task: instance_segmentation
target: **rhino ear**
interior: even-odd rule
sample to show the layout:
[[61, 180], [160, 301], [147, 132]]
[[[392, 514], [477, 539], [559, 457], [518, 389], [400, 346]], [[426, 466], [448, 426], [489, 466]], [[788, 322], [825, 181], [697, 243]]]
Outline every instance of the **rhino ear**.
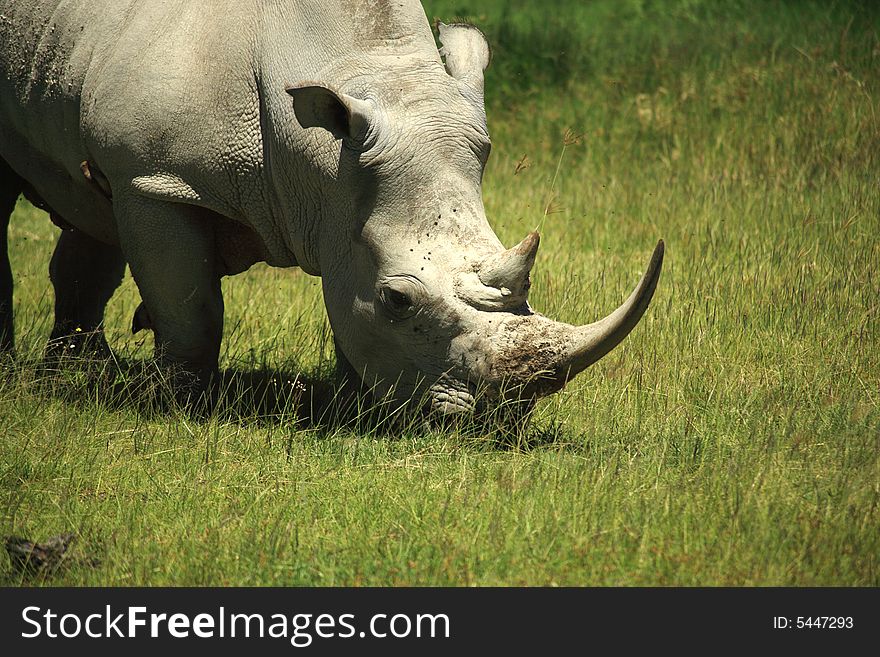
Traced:
[[491, 53], [487, 40], [481, 31], [473, 25], [458, 23], [447, 25], [438, 21], [437, 25], [441, 44], [440, 55], [444, 58], [447, 70], [451, 76], [482, 91], [483, 83], [483, 72], [489, 65], [491, 58]]
[[364, 144], [372, 121], [372, 108], [369, 102], [336, 92], [325, 86], [309, 84], [303, 85], [289, 85], [284, 89], [293, 99], [294, 111], [298, 122], [304, 128], [320, 127], [328, 131], [336, 138], [349, 141], [355, 144]]

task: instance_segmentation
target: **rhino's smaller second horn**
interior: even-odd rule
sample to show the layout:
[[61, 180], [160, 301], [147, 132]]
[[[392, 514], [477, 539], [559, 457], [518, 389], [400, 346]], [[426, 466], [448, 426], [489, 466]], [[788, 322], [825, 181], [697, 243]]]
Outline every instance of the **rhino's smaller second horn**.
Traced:
[[480, 265], [477, 271], [479, 278], [483, 285], [501, 290], [503, 295], [512, 297], [521, 303], [525, 302], [530, 284], [530, 273], [534, 264], [540, 240], [537, 230], [529, 233], [525, 239], [515, 246], [499, 254], [488, 257]]

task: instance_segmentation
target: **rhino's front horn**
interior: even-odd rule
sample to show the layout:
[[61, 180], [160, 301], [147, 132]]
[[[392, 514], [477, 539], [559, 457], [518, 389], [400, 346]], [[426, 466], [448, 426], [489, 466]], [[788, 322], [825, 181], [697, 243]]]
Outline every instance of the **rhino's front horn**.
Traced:
[[510, 249], [499, 254], [489, 256], [477, 268], [478, 277], [483, 285], [501, 290], [503, 296], [510, 297], [520, 303], [525, 302], [530, 285], [530, 272], [534, 264], [540, 240], [537, 230], [529, 233], [525, 239]]
[[568, 381], [604, 356], [623, 340], [637, 324], [650, 303], [659, 279], [664, 253], [664, 243], [660, 239], [653, 253], [648, 269], [628, 299], [610, 315], [594, 323], [582, 326], [575, 326], [553, 321], [538, 314], [514, 319], [508, 325], [509, 334], [515, 337], [499, 354], [496, 373], [509, 380], [522, 382], [518, 393], [525, 397], [541, 397], [561, 389]]
[[637, 286], [626, 301], [612, 313], [603, 319], [591, 324], [579, 327], [571, 334], [566, 350], [556, 374], [566, 381], [599, 360], [621, 342], [637, 324], [651, 301], [659, 279], [664, 255], [664, 243], [661, 239], [655, 248], [648, 268]]

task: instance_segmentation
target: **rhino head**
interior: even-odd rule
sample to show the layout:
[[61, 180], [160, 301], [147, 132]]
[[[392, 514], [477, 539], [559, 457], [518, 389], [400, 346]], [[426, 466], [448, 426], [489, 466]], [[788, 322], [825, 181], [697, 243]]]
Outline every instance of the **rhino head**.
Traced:
[[338, 159], [334, 177], [334, 202], [347, 217], [321, 233], [321, 272], [325, 301], [338, 348], [367, 386], [400, 400], [426, 403], [430, 409], [446, 414], [473, 411], [478, 399], [503, 398], [530, 401], [561, 389], [570, 379], [611, 350], [633, 329], [650, 302], [662, 267], [663, 243], [658, 243], [646, 273], [629, 298], [607, 318], [582, 327], [553, 321], [533, 311], [529, 304], [530, 275], [539, 247], [539, 233], [533, 232], [512, 248], [505, 249], [487, 222], [481, 195], [481, 179], [490, 149], [483, 99], [483, 74], [491, 55], [483, 35], [471, 25], [439, 25], [442, 48], [422, 61], [369, 76], [368, 82], [348, 84], [348, 94], [329, 85], [308, 83], [287, 86], [297, 121], [303, 129], [330, 132], [336, 140]]

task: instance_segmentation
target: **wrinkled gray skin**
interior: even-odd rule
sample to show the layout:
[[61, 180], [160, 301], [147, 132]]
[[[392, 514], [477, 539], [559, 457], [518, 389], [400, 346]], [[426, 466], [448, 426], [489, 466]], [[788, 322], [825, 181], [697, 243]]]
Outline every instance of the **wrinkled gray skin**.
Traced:
[[[0, 0], [0, 213], [5, 221], [21, 191], [65, 226], [49, 268], [56, 295], [55, 339], [77, 330], [100, 331], [105, 306], [129, 265], [144, 302], [134, 321], [155, 331], [158, 355], [205, 381], [217, 366], [223, 318], [220, 280], [261, 261], [322, 276], [325, 302], [340, 355], [367, 384], [404, 400], [426, 398], [429, 406], [442, 412], [471, 411], [476, 390], [530, 400], [554, 391], [617, 344], [633, 328], [648, 305], [661, 269], [662, 241], [634, 295], [610, 317], [583, 328], [556, 323], [533, 312], [528, 305], [529, 273], [539, 244], [536, 232], [506, 252], [487, 222], [481, 198], [481, 177], [490, 148], [483, 103], [483, 71], [489, 62], [489, 50], [480, 31], [466, 25], [440, 26], [440, 53], [420, 3], [410, 0], [211, 0]], [[0, 268], [0, 347], [12, 350], [11, 277], [5, 257]]]

